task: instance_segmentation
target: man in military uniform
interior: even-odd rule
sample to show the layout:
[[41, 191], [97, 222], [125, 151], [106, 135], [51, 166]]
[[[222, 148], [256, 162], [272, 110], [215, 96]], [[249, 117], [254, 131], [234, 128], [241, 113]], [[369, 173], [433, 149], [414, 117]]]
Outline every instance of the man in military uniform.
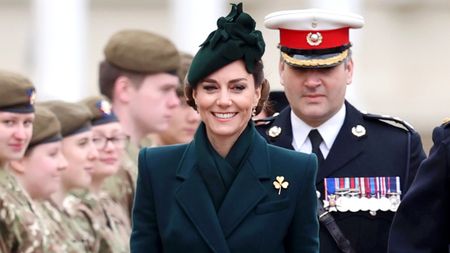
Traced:
[[391, 229], [389, 240], [389, 253], [401, 253], [405, 252], [412, 253], [433, 253], [450, 252], [450, 120], [447, 120], [444, 124], [434, 129], [433, 134], [433, 140], [434, 144], [427, 159], [421, 165], [415, 179], [408, 192], [403, 199], [395, 216]]
[[179, 100], [176, 94], [176, 89], [179, 83], [177, 72], [180, 62], [179, 54], [173, 43], [166, 38], [156, 34], [141, 30], [122, 30], [113, 35], [109, 40], [104, 50], [105, 59], [100, 63], [99, 80], [100, 92], [112, 101], [112, 109], [119, 119], [125, 131], [130, 137], [130, 142], [127, 148], [128, 156], [125, 160], [124, 169], [106, 182], [108, 192], [123, 205], [126, 210], [130, 215], [137, 175], [137, 158], [141, 140], [151, 133], [167, 129], [173, 111], [179, 104]]
[[389, 228], [402, 193], [406, 193], [420, 163], [425, 157], [419, 135], [407, 124], [400, 120], [384, 116], [362, 113], [345, 100], [346, 87], [352, 82], [353, 68], [349, 37], [349, 28], [361, 28], [365, 21], [359, 15], [314, 9], [308, 10], [284, 11], [269, 14], [265, 19], [265, 27], [280, 30], [280, 47], [281, 55], [279, 65], [280, 80], [290, 105], [277, 116], [269, 119], [266, 125], [260, 125], [259, 130], [271, 144], [303, 152], [313, 152], [318, 156], [319, 166], [316, 184], [319, 197], [318, 215], [321, 222], [320, 234], [321, 252], [372, 252], [377, 253], [386, 252]]
[[0, 253], [23, 252], [45, 252], [45, 244], [46, 240], [43, 227], [38, 214], [28, 195], [19, 184], [14, 176], [8, 163], [15, 160], [22, 158], [31, 139], [32, 133], [32, 125], [34, 118], [34, 105], [35, 90], [33, 84], [26, 78], [20, 75], [13, 73], [0, 70]]
[[180, 80], [180, 84], [177, 90], [177, 94], [180, 100], [180, 105], [173, 112], [173, 116], [169, 122], [169, 126], [166, 130], [152, 134], [150, 138], [151, 143], [146, 146], [159, 146], [186, 143], [190, 142], [193, 138], [196, 131], [201, 121], [199, 113], [187, 104], [184, 94], [184, 81], [193, 58], [192, 54], [180, 53], [181, 63], [178, 73]]

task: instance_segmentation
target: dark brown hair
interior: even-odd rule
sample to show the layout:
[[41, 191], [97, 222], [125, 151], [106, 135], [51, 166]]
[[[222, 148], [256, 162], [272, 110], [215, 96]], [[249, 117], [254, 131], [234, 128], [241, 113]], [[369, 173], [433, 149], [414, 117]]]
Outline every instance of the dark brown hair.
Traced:
[[[256, 62], [252, 74], [255, 81], [255, 88], [261, 87], [261, 96], [255, 109], [255, 113], [258, 114], [262, 111], [268, 99], [270, 88], [269, 82], [265, 79], [264, 75], [263, 64], [261, 60]], [[187, 104], [196, 110], [197, 110], [195, 102], [193, 96], [193, 86], [189, 84], [186, 77], [185, 82], [185, 95]], [[196, 83], [194, 86], [197, 87]]]

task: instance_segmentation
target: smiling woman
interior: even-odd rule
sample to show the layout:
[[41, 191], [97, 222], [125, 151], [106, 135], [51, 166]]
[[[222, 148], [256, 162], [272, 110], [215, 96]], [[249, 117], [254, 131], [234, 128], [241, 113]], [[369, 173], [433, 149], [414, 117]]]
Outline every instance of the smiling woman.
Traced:
[[214, 252], [218, 253], [241, 252], [318, 252], [318, 222], [316, 216], [316, 193], [314, 185], [317, 166], [316, 156], [286, 150], [269, 145], [258, 134], [251, 119], [253, 115], [260, 112], [268, 96], [269, 86], [264, 76], [261, 58], [264, 52], [265, 44], [260, 31], [255, 30], [255, 23], [251, 16], [242, 10], [242, 4], [234, 5], [228, 16], [219, 18], [217, 30], [211, 33], [195, 56], [188, 73], [185, 91], [188, 104], [198, 111], [202, 121], [191, 143], [185, 144], [143, 149], [139, 156], [139, 172], [133, 212], [133, 224], [131, 240], [131, 253], [156, 252]]
[[0, 71], [0, 252], [48, 252], [44, 246], [47, 240], [41, 220], [30, 199], [19, 182], [15, 174], [15, 170], [11, 166], [11, 162], [22, 159], [29, 143], [31, 139], [33, 126], [32, 125], [34, 118], [34, 86], [29, 80], [18, 74], [5, 71]]

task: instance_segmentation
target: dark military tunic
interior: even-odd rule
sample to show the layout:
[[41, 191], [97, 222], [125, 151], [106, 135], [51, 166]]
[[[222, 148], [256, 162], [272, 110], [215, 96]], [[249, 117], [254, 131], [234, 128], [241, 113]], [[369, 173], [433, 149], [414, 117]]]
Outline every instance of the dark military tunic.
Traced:
[[429, 157], [422, 163], [415, 179], [408, 192], [405, 196], [395, 216], [391, 230], [389, 242], [389, 252], [396, 253], [401, 253], [405, 252], [412, 253], [433, 253], [450, 252], [450, 161], [450, 124], [446, 122], [443, 126], [435, 128], [433, 132], [433, 140], [434, 144], [431, 149]]
[[[419, 164], [425, 157], [420, 138], [417, 132], [405, 125], [395, 126], [383, 120], [388, 118], [362, 113], [346, 101], [346, 113], [344, 122], [325, 161], [319, 166], [316, 185], [323, 199], [324, 193], [324, 178], [360, 177], [377, 177], [400, 176], [401, 192], [406, 192], [415, 175]], [[375, 213], [361, 212], [332, 212], [337, 224], [350, 242], [354, 250], [359, 253], [371, 252], [376, 253], [386, 252], [389, 229], [394, 213], [389, 211], [385, 212], [381, 211]], [[290, 115], [291, 111], [289, 106], [266, 124], [258, 126], [258, 131], [272, 144], [292, 150], [292, 132]], [[320, 234], [320, 246], [321, 252], [329, 253], [340, 252], [335, 242], [325, 227], [321, 223]], [[364, 135], [358, 136], [352, 133], [352, 128], [362, 125], [365, 129]], [[268, 135], [272, 127], [272, 137]]]

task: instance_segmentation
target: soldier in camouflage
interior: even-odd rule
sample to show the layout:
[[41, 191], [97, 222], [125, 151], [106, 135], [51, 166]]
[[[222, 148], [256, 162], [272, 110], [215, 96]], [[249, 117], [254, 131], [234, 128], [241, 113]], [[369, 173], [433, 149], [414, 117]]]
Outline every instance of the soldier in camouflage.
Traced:
[[174, 108], [180, 104], [176, 91], [179, 81], [177, 74], [180, 61], [179, 53], [173, 43], [166, 38], [156, 34], [141, 30], [122, 30], [112, 36], [105, 47], [104, 51], [105, 59], [100, 63], [99, 76], [100, 92], [112, 101], [112, 107], [124, 129], [125, 133], [130, 136], [130, 142], [126, 148], [127, 156], [124, 161], [123, 168], [114, 176], [107, 180], [105, 188], [115, 200], [119, 202], [130, 216], [137, 177], [137, 157], [142, 139], [151, 133], [161, 131], [166, 129]]
[[93, 139], [100, 157], [95, 161], [92, 173], [92, 181], [88, 193], [82, 197], [83, 203], [90, 208], [95, 218], [102, 228], [99, 233], [102, 238], [107, 244], [108, 251], [102, 252], [125, 253], [130, 252], [129, 247], [129, 239], [131, 232], [131, 227], [128, 213], [116, 202], [112, 198], [102, 187], [106, 179], [117, 173], [120, 168], [126, 145], [128, 141], [128, 137], [123, 131], [122, 127], [114, 113], [111, 110], [111, 106], [106, 97], [100, 96], [94, 96], [85, 99], [81, 103], [87, 106], [93, 115], [92, 125]]
[[44, 228], [40, 221], [39, 215], [28, 194], [23, 190], [11, 172], [9, 162], [20, 159], [23, 157], [32, 135], [32, 125], [34, 118], [34, 105], [35, 90], [33, 85], [29, 80], [22, 76], [17, 74], [4, 71], [0, 71], [0, 252], [4, 253], [27, 252], [25, 253], [41, 252], [45, 252], [46, 237], [44, 232]]

